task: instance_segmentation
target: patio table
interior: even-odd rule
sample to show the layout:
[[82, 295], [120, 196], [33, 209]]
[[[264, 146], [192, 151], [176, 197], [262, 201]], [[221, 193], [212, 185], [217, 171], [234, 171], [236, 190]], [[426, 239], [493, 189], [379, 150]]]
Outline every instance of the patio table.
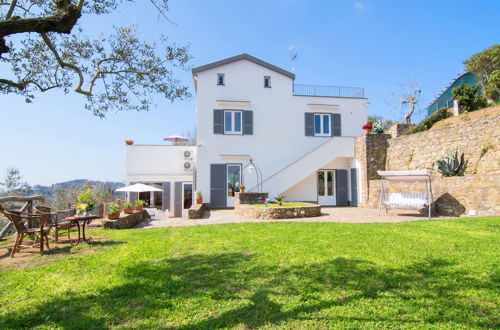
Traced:
[[91, 215], [92, 216], [78, 216], [68, 217], [61, 220], [63, 222], [68, 222], [73, 226], [77, 226], [78, 230], [78, 239], [70, 241], [72, 245], [75, 245], [79, 244], [82, 242], [87, 243], [91, 242], [92, 239], [86, 237], [85, 232], [86, 225], [87, 225], [93, 220], [99, 218], [99, 216], [95, 216]]

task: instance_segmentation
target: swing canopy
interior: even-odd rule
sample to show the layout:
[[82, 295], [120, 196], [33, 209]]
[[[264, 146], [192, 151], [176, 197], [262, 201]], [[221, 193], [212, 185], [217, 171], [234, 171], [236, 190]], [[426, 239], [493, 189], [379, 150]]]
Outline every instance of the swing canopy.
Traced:
[[415, 182], [423, 182], [423, 183], [431, 181], [431, 173], [427, 170], [411, 170], [409, 171], [377, 171], [378, 175], [383, 179], [392, 182], [406, 182], [410, 183]]

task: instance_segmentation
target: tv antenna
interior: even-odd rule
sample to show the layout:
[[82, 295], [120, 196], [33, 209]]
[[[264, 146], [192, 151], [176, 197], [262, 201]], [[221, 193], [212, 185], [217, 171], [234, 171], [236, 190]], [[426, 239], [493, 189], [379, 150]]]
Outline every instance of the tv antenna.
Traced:
[[289, 48], [291, 61], [292, 63], [292, 72], [295, 72], [295, 65], [297, 58], [297, 46], [294, 44], [292, 44]]

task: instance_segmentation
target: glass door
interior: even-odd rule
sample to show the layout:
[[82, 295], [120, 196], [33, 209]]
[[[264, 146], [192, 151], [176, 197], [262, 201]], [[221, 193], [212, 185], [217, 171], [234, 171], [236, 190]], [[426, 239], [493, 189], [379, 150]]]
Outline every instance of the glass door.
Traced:
[[182, 213], [182, 217], [187, 217], [188, 213], [188, 209], [191, 208], [192, 204], [193, 192], [193, 187], [192, 183], [183, 183], [183, 195], [182, 206], [183, 204]]
[[323, 205], [335, 205], [336, 203], [334, 193], [334, 170], [318, 170], [317, 173], [317, 184], [318, 204]]
[[228, 164], [227, 167], [227, 207], [234, 207], [235, 203], [235, 193], [239, 191], [239, 186], [241, 182], [241, 164]]

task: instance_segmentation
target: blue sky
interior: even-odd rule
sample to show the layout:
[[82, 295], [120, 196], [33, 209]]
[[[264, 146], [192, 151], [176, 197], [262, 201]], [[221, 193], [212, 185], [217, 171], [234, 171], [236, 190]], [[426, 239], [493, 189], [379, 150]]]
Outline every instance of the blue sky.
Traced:
[[[168, 16], [176, 25], [160, 18], [146, 0], [122, 6], [120, 11], [111, 15], [84, 19], [82, 23], [90, 34], [120, 26], [136, 23], [143, 37], [154, 41], [161, 31], [168, 35], [170, 41], [180, 44], [190, 44], [193, 59], [191, 65], [196, 66], [245, 52], [289, 70], [291, 66], [289, 48], [293, 44], [297, 45], [296, 79], [297, 83], [364, 87], [371, 106], [368, 112], [397, 120], [386, 104], [405, 82], [417, 81], [423, 91], [421, 105], [422, 110], [432, 99], [463, 67], [462, 62], [471, 55], [499, 42], [500, 30], [500, 0], [464, 1], [459, 0], [421, 1], [340, 0], [336, 1], [284, 0], [237, 1], [171, 0]], [[123, 181], [125, 174], [125, 139], [132, 139], [139, 143], [161, 144], [164, 136], [183, 133], [195, 126], [194, 100], [173, 103], [157, 98], [158, 109], [148, 112], [124, 112], [108, 115], [106, 119], [99, 119], [83, 108], [84, 98], [76, 94], [65, 95], [58, 90], [38, 95], [33, 104], [26, 104], [21, 97], [0, 95], [2, 126], [0, 130], [0, 178], [9, 166], [19, 167], [25, 181], [31, 184], [48, 184], [78, 178]], [[178, 76], [193, 90], [191, 76], [188, 71]], [[420, 120], [424, 114], [414, 117]]]

